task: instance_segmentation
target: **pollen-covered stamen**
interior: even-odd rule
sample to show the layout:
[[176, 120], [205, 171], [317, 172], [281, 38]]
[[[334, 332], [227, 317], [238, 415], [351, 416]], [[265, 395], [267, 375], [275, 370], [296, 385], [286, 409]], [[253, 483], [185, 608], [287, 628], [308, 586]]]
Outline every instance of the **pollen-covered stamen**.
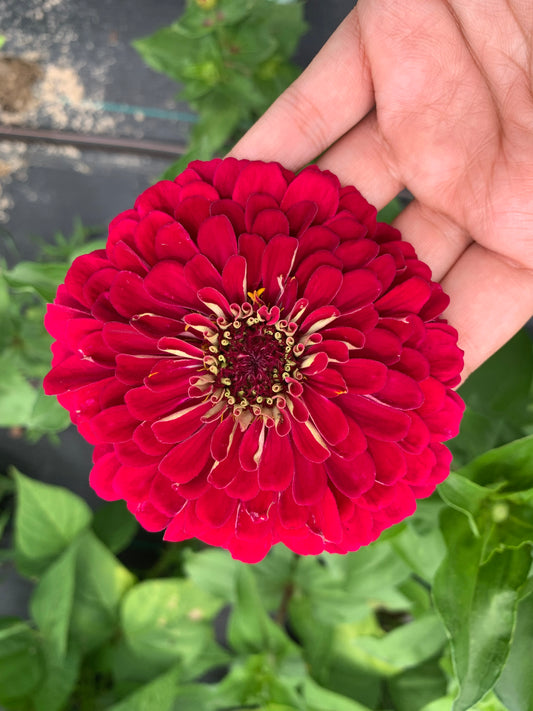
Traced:
[[233, 322], [219, 323], [219, 335], [216, 343], [209, 343], [203, 365], [214, 377], [214, 389], [222, 392], [229, 405], [241, 411], [249, 409], [256, 413], [280, 404], [289, 388], [290, 381], [300, 376], [297, 369], [297, 358], [294, 352], [295, 340], [293, 336], [294, 329], [285, 322], [276, 318], [262, 306], [256, 311], [250, 312], [248, 303], [246, 309], [241, 307], [240, 314]]

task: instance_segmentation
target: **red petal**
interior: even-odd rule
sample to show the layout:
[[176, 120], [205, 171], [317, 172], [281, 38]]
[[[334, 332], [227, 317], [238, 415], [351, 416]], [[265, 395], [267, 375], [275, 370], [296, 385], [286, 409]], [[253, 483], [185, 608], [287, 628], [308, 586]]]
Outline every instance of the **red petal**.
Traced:
[[242, 439], [239, 450], [239, 459], [241, 467], [247, 471], [253, 471], [257, 470], [262, 454], [264, 443], [264, 424], [262, 419], [255, 419], [248, 427], [245, 432]]
[[375, 392], [375, 397], [387, 404], [406, 410], [414, 409], [420, 406], [423, 402], [424, 397], [422, 392], [415, 380], [400, 372], [391, 369], [387, 371], [385, 385], [377, 392]]
[[312, 419], [318, 431], [329, 444], [334, 445], [343, 440], [347, 437], [349, 430], [348, 423], [340, 407], [327, 398], [314, 391], [309, 387], [304, 388], [303, 398]]
[[72, 355], [61, 363], [55, 366], [45, 377], [43, 383], [44, 390], [47, 395], [56, 395], [68, 391], [77, 389], [83, 386], [109, 377], [112, 372], [110, 369], [84, 359], [77, 355]]
[[274, 430], [270, 429], [267, 434], [263, 451], [259, 464], [258, 473], [258, 480], [261, 490], [282, 491], [288, 487], [294, 476], [294, 458], [290, 440], [288, 436], [280, 437]]
[[157, 472], [157, 466], [154, 465], [145, 467], [123, 466], [119, 468], [115, 477], [114, 485], [117, 492], [124, 499], [129, 503], [134, 502], [138, 503], [147, 499], [152, 482]]
[[149, 497], [150, 502], [163, 514], [170, 517], [175, 515], [180, 512], [186, 503], [186, 501], [178, 492], [178, 487], [167, 478], [157, 472], [150, 486]]
[[322, 395], [329, 398], [338, 396], [347, 392], [347, 386], [345, 381], [341, 374], [336, 370], [332, 368], [327, 368], [321, 372], [316, 374], [309, 379], [309, 386]]
[[315, 504], [321, 501], [324, 495], [326, 489], [327, 481], [326, 473], [323, 465], [310, 461], [304, 456], [295, 456], [295, 469], [293, 483], [293, 491], [294, 501], [300, 505], [310, 505]]
[[114, 452], [109, 452], [96, 461], [90, 473], [89, 480], [90, 485], [94, 490], [98, 496], [107, 501], [113, 501], [121, 498], [119, 494], [114, 490], [113, 482], [120, 465]]
[[145, 387], [140, 387], [129, 390], [125, 395], [124, 399], [130, 413], [138, 420], [152, 420], [161, 417], [176, 408], [183, 401], [184, 397], [182, 394], [168, 393], [157, 393]]
[[379, 441], [369, 438], [368, 442], [369, 452], [373, 458], [376, 469], [376, 481], [380, 483], [388, 486], [393, 484], [400, 479], [404, 477], [407, 470], [405, 456], [400, 447], [395, 443]]
[[278, 234], [289, 235], [289, 222], [285, 214], [280, 209], [266, 209], [259, 213], [254, 220], [251, 228], [251, 232], [259, 234], [268, 242], [273, 237]]
[[243, 303], [247, 298], [247, 263], [245, 258], [241, 256], [235, 255], [230, 257], [224, 267], [222, 274], [222, 281], [225, 294], [230, 302]]
[[185, 276], [190, 287], [196, 292], [205, 287], [211, 287], [221, 291], [223, 290], [222, 280], [221, 276], [210, 261], [204, 255], [198, 254], [185, 265]]
[[279, 204], [287, 188], [287, 182], [283, 176], [280, 166], [276, 163], [272, 163], [250, 162], [241, 172], [236, 180], [232, 195], [233, 200], [245, 206], [248, 198], [255, 193], [264, 193], [272, 196]]
[[141, 217], [155, 210], [160, 210], [172, 215], [180, 200], [180, 196], [181, 188], [170, 180], [164, 180], [158, 182], [146, 190], [136, 199], [134, 207]]
[[333, 302], [337, 306], [341, 312], [355, 311], [373, 302], [382, 290], [381, 285], [375, 274], [367, 269], [360, 269], [345, 273], [343, 276], [343, 283], [338, 293]]
[[123, 442], [131, 439], [134, 430], [139, 423], [138, 419], [132, 417], [126, 405], [117, 405], [104, 410], [92, 418], [90, 424], [93, 431], [99, 442], [107, 442], [112, 443], [119, 442]]
[[380, 298], [376, 303], [377, 308], [381, 314], [406, 313], [412, 312], [418, 313], [430, 297], [431, 291], [429, 284], [419, 277], [412, 277], [399, 285], [394, 287]]
[[371, 360], [363, 358], [353, 358], [348, 362], [337, 366], [342, 375], [348, 387], [350, 394], [369, 394], [374, 393], [384, 387], [387, 379], [387, 369], [384, 364], [376, 360]]
[[163, 443], [173, 444], [187, 439], [203, 425], [202, 416], [212, 408], [211, 402], [204, 402], [199, 404], [194, 404], [180, 411], [158, 421], [153, 423], [152, 428], [154, 434], [159, 441]]
[[210, 441], [214, 428], [213, 424], [208, 424], [202, 426], [199, 430], [187, 439], [174, 446], [162, 460], [159, 466], [160, 471], [171, 480], [181, 484], [191, 481], [194, 478], [203, 470], [210, 458]]
[[340, 396], [343, 400], [338, 404], [353, 417], [367, 435], [383, 441], [397, 441], [405, 437], [411, 425], [411, 418], [407, 413], [382, 404], [363, 396], [353, 395]]
[[227, 417], [219, 423], [213, 433], [211, 441], [211, 454], [214, 459], [218, 461], [223, 461], [227, 456], [234, 437], [234, 434], [237, 424], [232, 416]]
[[344, 495], [351, 499], [359, 498], [362, 494], [370, 489], [374, 484], [376, 473], [374, 462], [372, 458], [368, 452], [364, 452], [349, 461], [333, 455], [326, 463], [326, 468], [329, 478], [337, 489]]
[[330, 304], [343, 283], [343, 274], [337, 269], [328, 265], [322, 265], [316, 269], [305, 286], [303, 297], [309, 301], [309, 309], [312, 310], [320, 306]]
[[379, 250], [378, 246], [373, 240], [365, 239], [355, 241], [353, 240], [342, 242], [335, 251], [335, 255], [341, 259], [343, 263], [345, 272], [361, 268], [366, 266], [375, 258]]
[[290, 184], [283, 198], [281, 205], [282, 209], [286, 211], [296, 204], [304, 200], [312, 200], [318, 204], [318, 213], [315, 219], [316, 222], [322, 222], [336, 213], [339, 203], [339, 183], [337, 178], [329, 172], [321, 172], [314, 166], [309, 166], [301, 171]]
[[236, 501], [228, 496], [222, 491], [215, 489], [209, 489], [197, 499], [195, 511], [197, 516], [204, 524], [218, 528], [224, 525], [229, 519], [235, 510], [236, 506]]
[[248, 234], [241, 234], [238, 241], [239, 249], [239, 254], [245, 258], [247, 263], [247, 270], [248, 288], [251, 290], [257, 289], [261, 280], [261, 267], [265, 243], [263, 239], [258, 235]]
[[144, 285], [148, 293], [153, 297], [165, 303], [196, 308], [201, 306], [196, 294], [196, 290], [189, 285], [185, 277], [185, 267], [180, 263], [173, 260], [165, 260], [159, 262], [153, 267], [144, 280]]
[[157, 340], [149, 338], [141, 334], [128, 324], [114, 322], [104, 324], [102, 332], [105, 343], [111, 348], [117, 352], [133, 354], [143, 354], [151, 356], [161, 355], [158, 351]]
[[291, 417], [291, 436], [302, 457], [314, 463], [320, 463], [325, 461], [330, 455], [329, 449], [313, 424], [309, 421], [302, 423]]
[[262, 264], [262, 279], [265, 290], [264, 298], [271, 303], [275, 303], [292, 268], [298, 244], [296, 238], [279, 235], [270, 240], [263, 253]]
[[222, 199], [210, 204], [210, 213], [212, 216], [221, 215], [225, 215], [230, 220], [236, 235], [240, 234], [246, 231], [244, 216], [244, 211], [241, 206], [230, 199]]
[[198, 249], [184, 226], [175, 221], [160, 228], [155, 236], [154, 250], [157, 261], [175, 259], [183, 263], [190, 259], [198, 253]]
[[197, 240], [198, 246], [201, 251], [213, 264], [221, 272], [229, 258], [233, 255], [237, 253], [237, 241], [233, 227], [229, 219], [223, 215], [219, 215], [208, 218], [199, 227]]

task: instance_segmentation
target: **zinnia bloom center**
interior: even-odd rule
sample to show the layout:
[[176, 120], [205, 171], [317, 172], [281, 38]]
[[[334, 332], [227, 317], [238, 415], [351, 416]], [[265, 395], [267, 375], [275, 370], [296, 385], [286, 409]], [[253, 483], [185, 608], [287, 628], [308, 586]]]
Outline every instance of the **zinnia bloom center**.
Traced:
[[237, 318], [230, 323], [223, 319], [218, 320], [219, 330], [216, 339], [207, 345], [208, 354], [204, 360], [204, 364], [215, 377], [215, 389], [221, 388], [229, 405], [241, 410], [250, 408], [258, 415], [263, 413], [263, 408], [275, 405], [283, 408], [287, 377], [302, 377], [296, 372], [297, 358], [293, 351], [295, 341], [292, 333], [295, 329], [295, 325], [279, 319], [279, 309], [270, 310], [259, 302], [254, 293], [255, 308], [248, 302], [243, 304]]

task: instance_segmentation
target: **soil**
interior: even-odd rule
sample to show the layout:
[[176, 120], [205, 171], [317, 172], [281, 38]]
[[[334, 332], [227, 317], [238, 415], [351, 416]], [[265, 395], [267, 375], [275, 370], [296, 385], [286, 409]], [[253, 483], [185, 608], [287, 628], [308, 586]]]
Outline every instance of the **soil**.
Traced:
[[34, 103], [33, 87], [42, 76], [42, 71], [39, 65], [30, 61], [16, 57], [0, 56], [0, 109], [10, 113], [16, 113], [27, 110]]

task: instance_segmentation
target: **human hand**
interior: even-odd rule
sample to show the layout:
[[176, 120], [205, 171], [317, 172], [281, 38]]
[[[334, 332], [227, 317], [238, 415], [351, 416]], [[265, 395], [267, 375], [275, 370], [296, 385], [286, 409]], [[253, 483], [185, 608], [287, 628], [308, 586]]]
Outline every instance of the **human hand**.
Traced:
[[336, 173], [343, 184], [354, 184], [379, 210], [404, 187], [416, 197], [394, 222], [452, 299], [445, 315], [459, 333], [459, 342], [465, 353], [464, 378], [502, 345], [533, 315], [533, 9], [529, 0], [361, 0], [304, 72], [231, 151], [234, 157], [278, 161], [294, 171], [321, 154], [317, 164]]

